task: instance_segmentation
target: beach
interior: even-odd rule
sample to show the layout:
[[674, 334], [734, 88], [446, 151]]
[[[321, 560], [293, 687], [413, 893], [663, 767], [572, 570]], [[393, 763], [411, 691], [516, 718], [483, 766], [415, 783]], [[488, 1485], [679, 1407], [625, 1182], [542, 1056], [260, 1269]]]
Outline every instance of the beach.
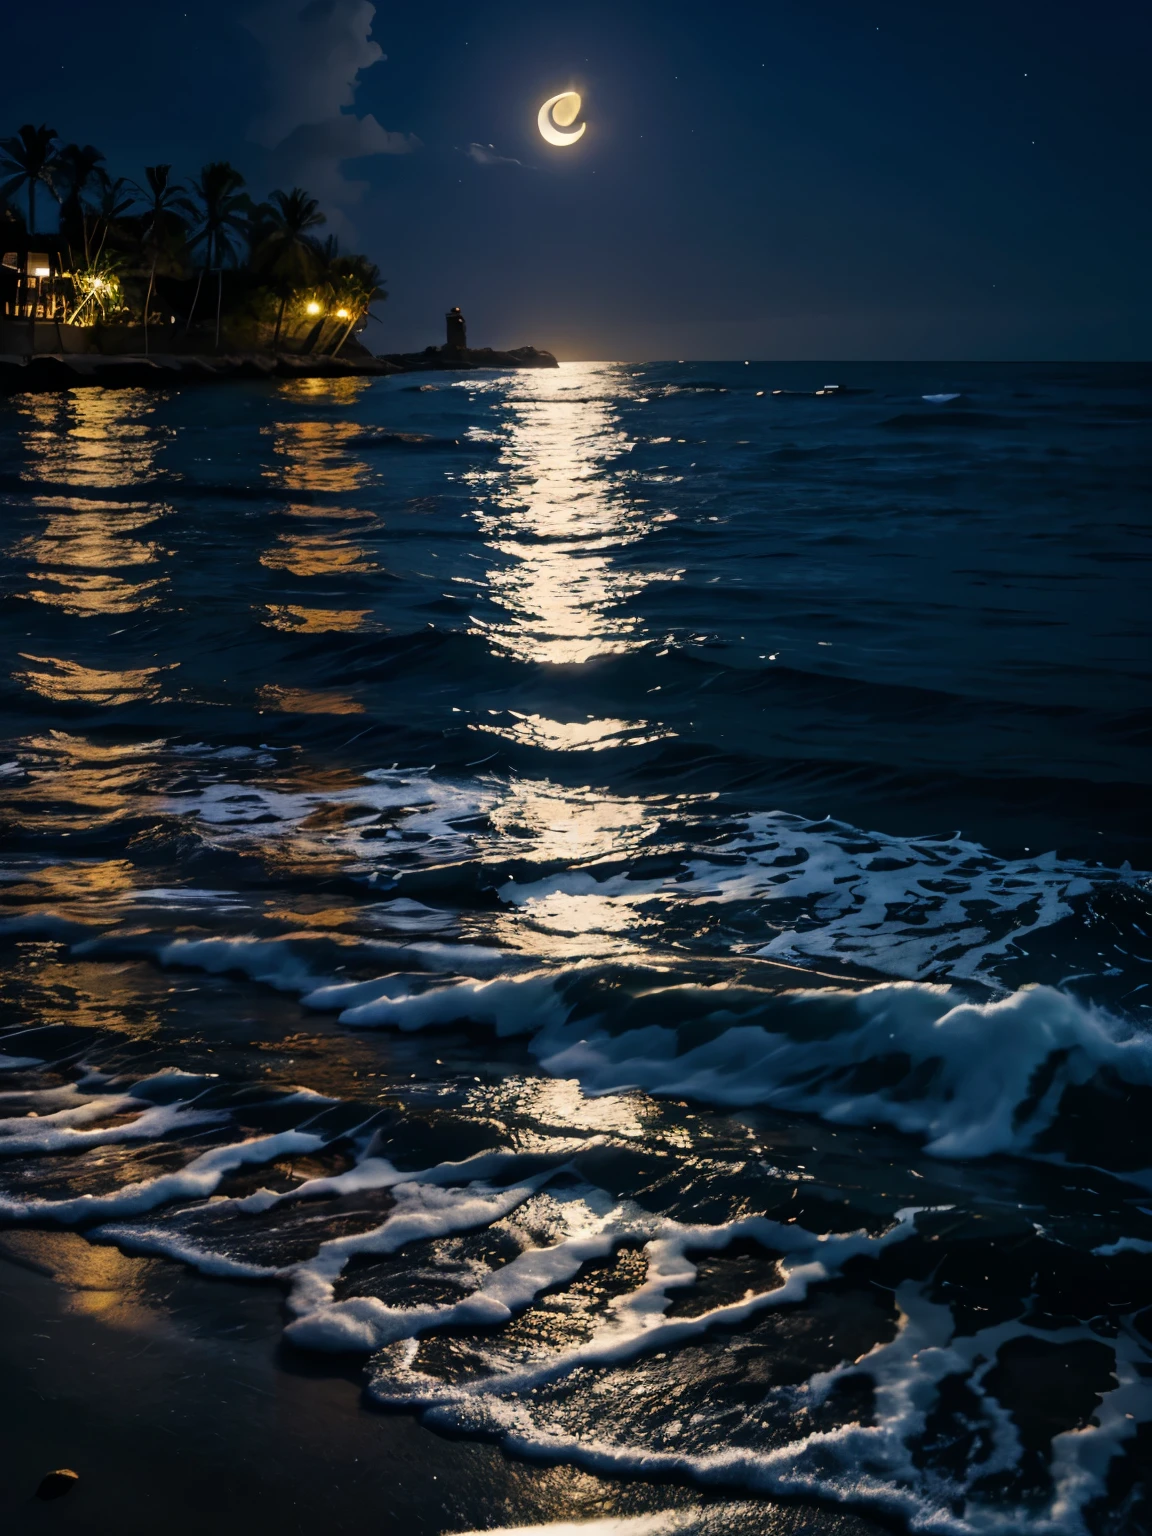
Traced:
[[[1152, 379], [1141, 365], [794, 364], [602, 364], [367, 377], [236, 380], [228, 389], [83, 389], [0, 400], [2, 702], [0, 1352], [6, 1381], [0, 1508], [13, 1530], [351, 1530], [402, 1523], [434, 1535], [601, 1521], [599, 1536], [864, 1536], [888, 1528], [955, 1536], [1118, 1536], [1146, 1522], [1151, 1429], [1147, 1117], [1152, 1108], [1144, 491]], [[63, 1467], [80, 1480], [58, 1500], [36, 1499], [40, 1478]]]

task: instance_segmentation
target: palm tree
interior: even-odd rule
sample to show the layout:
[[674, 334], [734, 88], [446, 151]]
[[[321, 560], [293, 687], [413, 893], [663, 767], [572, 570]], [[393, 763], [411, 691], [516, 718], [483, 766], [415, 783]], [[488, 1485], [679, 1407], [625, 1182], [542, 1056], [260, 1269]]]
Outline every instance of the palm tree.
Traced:
[[317, 352], [327, 326], [335, 287], [343, 257], [340, 251], [337, 236], [329, 234], [322, 243], [317, 242], [313, 293], [305, 309], [311, 315], [319, 313], [320, 317], [311, 334], [308, 351], [313, 354]]
[[256, 266], [272, 278], [280, 293], [280, 304], [273, 341], [273, 351], [277, 347], [288, 297], [294, 288], [306, 285], [315, 276], [318, 264], [318, 251], [315, 237], [309, 233], [327, 222], [316, 201], [298, 186], [287, 193], [277, 190], [271, 194], [270, 202], [254, 211], [253, 238]]
[[150, 274], [143, 313], [145, 354], [149, 352], [149, 312], [158, 264], [162, 256], [170, 257], [175, 239], [183, 234], [187, 220], [196, 213], [181, 184], [170, 181], [170, 164], [145, 167], [147, 187], [132, 184], [138, 199], [144, 203], [141, 227], [142, 246], [151, 258]]
[[84, 200], [84, 194], [97, 180], [97, 174], [105, 158], [103, 153], [90, 144], [82, 146], [72, 142], [58, 151], [51, 172], [52, 185], [61, 201], [61, 228], [69, 239], [77, 232], [81, 233], [86, 267], [91, 263], [88, 217], [89, 210]]
[[337, 356], [356, 324], [369, 314], [371, 303], [387, 299], [387, 294], [379, 268], [363, 255], [347, 255], [334, 262], [332, 293], [334, 314], [340, 320], [347, 322], [332, 355]]
[[113, 180], [102, 167], [98, 167], [93, 178], [97, 188], [96, 215], [97, 219], [96, 228], [101, 230], [99, 245], [92, 257], [92, 264], [98, 264], [110, 234], [133, 206], [134, 198], [126, 178], [120, 177]]
[[199, 179], [193, 183], [192, 190], [198, 200], [197, 223], [189, 244], [191, 249], [203, 247], [203, 259], [186, 327], [190, 331], [205, 271], [213, 267], [218, 271], [218, 285], [215, 345], [219, 348], [222, 301], [222, 273], [224, 264], [237, 258], [237, 249], [233, 238], [246, 235], [249, 227], [250, 198], [240, 190], [244, 184], [243, 175], [227, 162], [213, 162], [203, 167]]
[[8, 196], [27, 185], [29, 210], [28, 233], [34, 236], [36, 229], [35, 194], [37, 183], [43, 182], [51, 188], [51, 176], [58, 139], [57, 131], [43, 124], [37, 128], [30, 123], [22, 126], [17, 135], [0, 141], [0, 173], [8, 178], [0, 188], [0, 196]]

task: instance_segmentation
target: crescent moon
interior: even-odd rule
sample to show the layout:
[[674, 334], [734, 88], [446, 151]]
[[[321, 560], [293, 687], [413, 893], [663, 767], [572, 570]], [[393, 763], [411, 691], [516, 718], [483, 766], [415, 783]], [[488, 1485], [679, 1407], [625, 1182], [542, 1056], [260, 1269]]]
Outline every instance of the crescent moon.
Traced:
[[547, 100], [541, 107], [538, 114], [538, 126], [543, 139], [555, 146], [567, 146], [573, 144], [583, 136], [588, 124], [582, 123], [573, 132], [563, 132], [562, 128], [573, 122], [581, 110], [581, 98], [578, 92], [565, 91]]

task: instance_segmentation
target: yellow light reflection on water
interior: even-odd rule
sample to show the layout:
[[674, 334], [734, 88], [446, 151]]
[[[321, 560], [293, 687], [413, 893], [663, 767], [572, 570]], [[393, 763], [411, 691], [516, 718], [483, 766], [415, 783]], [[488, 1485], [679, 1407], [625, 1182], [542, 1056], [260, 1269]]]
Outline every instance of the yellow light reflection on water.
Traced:
[[258, 697], [262, 707], [280, 712], [310, 715], [330, 715], [359, 714], [364, 712], [364, 706], [349, 695], [330, 690], [312, 690], [273, 685], [265, 685], [258, 690]]
[[468, 1095], [468, 1108], [472, 1113], [512, 1122], [509, 1126], [519, 1150], [531, 1152], [545, 1149], [557, 1137], [611, 1135], [635, 1140], [643, 1136], [645, 1127], [642, 1113], [649, 1103], [643, 1094], [625, 1092], [603, 1097], [586, 1097], [577, 1080], [511, 1075], [496, 1083], [483, 1085]]
[[107, 900], [134, 888], [134, 866], [119, 858], [100, 861], [71, 861], [33, 867], [24, 872], [20, 880], [4, 886], [6, 895], [36, 902], [57, 902], [96, 897]]
[[105, 502], [76, 497], [34, 497], [31, 505], [45, 509], [45, 524], [40, 534], [20, 541], [12, 548], [13, 556], [47, 566], [64, 566], [93, 570], [117, 569], [155, 563], [164, 552], [156, 542], [138, 540], [127, 536], [154, 523], [169, 512], [169, 508], [136, 502]]
[[56, 669], [48, 672], [31, 670], [13, 672], [13, 677], [32, 691], [57, 702], [80, 702], [95, 706], [113, 706], [156, 700], [160, 694], [160, 679], [162, 672], [174, 668], [178, 662], [166, 668], [157, 667], [114, 671], [89, 668], [71, 660], [20, 653], [21, 658], [36, 665]]
[[18, 806], [22, 824], [29, 830], [71, 830], [77, 827], [102, 827], [129, 812], [143, 813], [154, 805], [146, 774], [163, 741], [149, 741], [108, 745], [56, 730], [14, 743], [31, 766], [27, 782], [7, 786], [5, 792], [9, 802]]
[[378, 568], [367, 551], [346, 537], [324, 532], [308, 533], [282, 533], [273, 545], [260, 556], [261, 564], [270, 569], [284, 570], [296, 576], [337, 575], [373, 572]]
[[275, 423], [262, 430], [273, 439], [274, 466], [264, 473], [288, 489], [328, 492], [347, 492], [356, 490], [368, 475], [368, 464], [354, 452], [354, 441], [363, 431], [354, 421], [292, 420]]
[[39, 575], [41, 580], [52, 583], [53, 587], [33, 587], [22, 596], [81, 617], [96, 615], [123, 615], [147, 608], [156, 602], [162, 582], [157, 580], [140, 583], [131, 583], [111, 575], [47, 570]]
[[263, 621], [268, 627], [288, 633], [358, 632], [371, 629], [378, 630], [385, 627], [370, 620], [371, 609], [322, 609], [293, 604], [280, 605], [268, 605]]
[[[46, 509], [42, 533], [21, 540], [10, 551], [15, 558], [32, 561], [39, 569], [27, 573], [34, 586], [19, 595], [78, 616], [127, 614], [155, 604], [167, 576], [150, 573], [147, 580], [131, 580], [117, 571], [155, 564], [165, 552], [156, 543], [128, 537], [165, 514], [170, 509], [139, 501], [125, 502], [78, 496], [45, 495], [34, 497], [32, 505]], [[153, 402], [134, 393], [79, 390], [63, 397], [33, 397], [18, 406], [18, 429], [27, 458], [28, 476], [43, 484], [55, 481], [103, 489], [127, 484], [154, 473], [157, 451], [166, 436], [152, 419]]]
[[517, 856], [536, 862], [584, 863], [634, 849], [651, 830], [651, 803], [637, 797], [610, 797], [590, 788], [574, 789], [550, 782], [512, 779], [488, 813], [495, 834], [516, 848]]
[[161, 428], [154, 419], [155, 399], [149, 391], [109, 391], [98, 389], [79, 389], [59, 395], [24, 396], [17, 403], [19, 430], [28, 465], [28, 478], [43, 482], [59, 482], [103, 488], [135, 484], [155, 473], [158, 448], [172, 436], [171, 429]]

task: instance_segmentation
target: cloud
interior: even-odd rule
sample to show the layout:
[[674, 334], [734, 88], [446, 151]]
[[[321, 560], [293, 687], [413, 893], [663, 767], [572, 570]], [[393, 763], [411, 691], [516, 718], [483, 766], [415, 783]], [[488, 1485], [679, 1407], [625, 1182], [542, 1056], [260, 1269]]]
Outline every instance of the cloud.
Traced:
[[262, 0], [243, 17], [243, 23], [264, 49], [267, 66], [267, 105], [251, 127], [252, 137], [269, 151], [269, 168], [276, 182], [302, 185], [321, 201], [338, 231], [349, 227], [340, 210], [360, 200], [368, 183], [346, 177], [343, 162], [363, 157], [409, 153], [421, 145], [414, 135], [385, 130], [372, 114], [361, 117], [352, 112], [360, 74], [386, 58], [381, 48], [370, 36], [376, 6], [368, 0]]
[[476, 164], [487, 167], [501, 165], [523, 166], [523, 162], [515, 158], [503, 156], [496, 152], [493, 146], [472, 142], [464, 152]]

